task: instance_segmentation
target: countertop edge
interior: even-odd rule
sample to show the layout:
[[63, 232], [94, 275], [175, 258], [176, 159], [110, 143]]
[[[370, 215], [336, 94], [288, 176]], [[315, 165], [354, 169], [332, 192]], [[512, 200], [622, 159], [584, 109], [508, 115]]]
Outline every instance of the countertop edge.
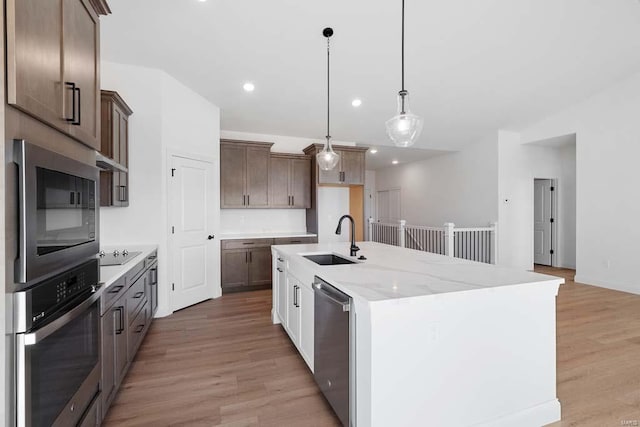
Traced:
[[140, 251], [141, 253], [123, 265], [109, 266], [100, 267], [100, 275], [99, 284], [101, 284], [102, 289], [106, 289], [122, 277], [141, 261], [142, 261], [155, 250], [159, 249], [157, 245], [141, 245], [139, 246], [128, 246], [129, 251]]

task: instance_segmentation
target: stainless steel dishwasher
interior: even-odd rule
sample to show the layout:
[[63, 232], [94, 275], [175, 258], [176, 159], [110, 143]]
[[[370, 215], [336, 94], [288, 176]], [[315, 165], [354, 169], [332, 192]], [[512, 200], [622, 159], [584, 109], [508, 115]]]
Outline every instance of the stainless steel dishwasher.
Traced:
[[353, 367], [352, 336], [353, 315], [351, 298], [350, 297], [316, 276], [314, 282], [314, 377], [317, 384], [343, 425], [347, 427], [355, 424], [351, 411], [355, 386], [353, 379], [355, 373]]

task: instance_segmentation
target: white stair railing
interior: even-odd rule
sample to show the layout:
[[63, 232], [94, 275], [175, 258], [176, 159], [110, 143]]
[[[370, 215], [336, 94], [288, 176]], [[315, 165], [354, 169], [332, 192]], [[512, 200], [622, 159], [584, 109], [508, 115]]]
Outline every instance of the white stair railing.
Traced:
[[369, 240], [387, 244], [480, 262], [494, 264], [496, 263], [498, 242], [497, 235], [497, 223], [492, 223], [487, 227], [474, 227], [456, 228], [454, 223], [446, 223], [441, 227], [435, 227], [407, 225], [405, 220], [401, 220], [396, 223], [381, 223], [369, 218], [368, 224], [369, 230]]

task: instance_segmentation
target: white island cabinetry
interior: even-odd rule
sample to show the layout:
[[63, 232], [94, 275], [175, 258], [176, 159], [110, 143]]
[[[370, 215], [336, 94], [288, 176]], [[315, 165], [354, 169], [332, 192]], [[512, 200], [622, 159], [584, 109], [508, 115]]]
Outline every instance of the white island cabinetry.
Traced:
[[273, 305], [272, 316], [275, 323], [281, 323], [308, 366], [313, 372], [314, 312], [314, 302], [311, 282], [300, 280], [288, 269], [288, 263], [284, 257], [273, 251], [274, 278], [273, 283]]
[[274, 323], [281, 323], [313, 372], [314, 294], [312, 285], [315, 275], [352, 298], [353, 321], [351, 325], [355, 378], [355, 398], [350, 402], [356, 425], [365, 427], [433, 425], [438, 426], [541, 426], [560, 420], [560, 403], [556, 396], [556, 334], [555, 301], [561, 278], [479, 263], [370, 242], [357, 242], [367, 260], [353, 264], [320, 266], [303, 256], [309, 254], [332, 253], [349, 259], [349, 243], [273, 246], [274, 266], [279, 258], [283, 273], [275, 274], [272, 317]]

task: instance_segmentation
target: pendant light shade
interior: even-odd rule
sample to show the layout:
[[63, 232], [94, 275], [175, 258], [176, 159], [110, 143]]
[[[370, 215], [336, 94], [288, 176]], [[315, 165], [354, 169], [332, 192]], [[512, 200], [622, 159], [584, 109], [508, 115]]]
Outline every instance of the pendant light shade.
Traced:
[[402, 32], [401, 57], [402, 89], [398, 92], [397, 114], [386, 122], [386, 128], [388, 136], [397, 147], [408, 147], [414, 144], [421, 132], [423, 127], [423, 119], [415, 114], [411, 113], [409, 106], [409, 94], [404, 85], [405, 81], [404, 74], [404, 39], [405, 17], [405, 1], [402, 0]]
[[409, 105], [409, 95], [407, 91], [400, 91], [398, 95], [398, 114], [387, 121], [386, 126], [388, 136], [394, 143], [397, 147], [408, 147], [412, 145], [421, 133], [423, 126], [423, 119], [420, 117], [410, 112]]
[[339, 154], [334, 151], [331, 144], [330, 127], [330, 38], [333, 34], [333, 28], [325, 28], [323, 31], [323, 35], [327, 40], [327, 127], [326, 142], [323, 148], [316, 156], [316, 158], [319, 168], [326, 171], [334, 169], [337, 165], [340, 158]]

